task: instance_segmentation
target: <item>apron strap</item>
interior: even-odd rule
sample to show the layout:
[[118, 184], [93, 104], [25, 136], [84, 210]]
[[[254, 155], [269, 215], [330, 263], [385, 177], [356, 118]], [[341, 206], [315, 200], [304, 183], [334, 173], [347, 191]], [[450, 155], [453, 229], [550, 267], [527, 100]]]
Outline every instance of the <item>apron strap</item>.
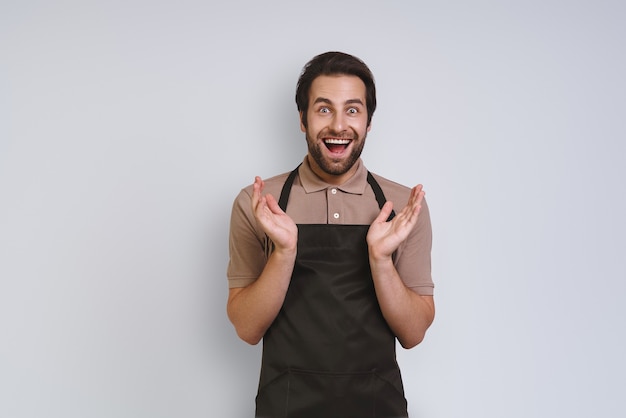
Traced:
[[[386, 201], [386, 199], [382, 190], [380, 186], [371, 173], [368, 170], [367, 180], [371, 187], [375, 195], [377, 201], [381, 210]], [[387, 222], [391, 221], [395, 216], [395, 212], [393, 209], [387, 219]]]
[[[281, 209], [286, 212], [287, 204], [289, 199], [291, 188], [298, 171], [301, 164], [290, 173], [283, 186], [281, 192], [278, 204]], [[380, 209], [381, 209], [386, 202], [386, 199], [380, 186], [371, 173], [368, 170], [367, 176], [367, 180], [373, 191]], [[391, 221], [395, 216], [395, 212], [393, 209], [392, 211], [387, 219], [387, 222]]]
[[286, 212], [287, 205], [289, 198], [290, 192], [295, 178], [298, 172], [298, 170], [301, 164], [300, 164], [290, 173], [284, 184], [282, 188], [281, 193], [278, 204], [281, 209]]

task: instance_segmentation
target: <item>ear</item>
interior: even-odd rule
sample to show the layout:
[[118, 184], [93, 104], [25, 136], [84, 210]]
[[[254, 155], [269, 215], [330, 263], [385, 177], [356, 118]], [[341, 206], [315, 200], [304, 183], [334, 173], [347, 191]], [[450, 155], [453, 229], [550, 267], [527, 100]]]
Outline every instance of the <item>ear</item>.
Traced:
[[299, 113], [300, 123], [300, 127], [301, 131], [306, 133], [306, 128], [304, 124], [303, 123], [303, 118], [302, 120], [303, 114], [303, 113], [301, 110]]
[[367, 127], [367, 132], [369, 133], [371, 129], [371, 121]]

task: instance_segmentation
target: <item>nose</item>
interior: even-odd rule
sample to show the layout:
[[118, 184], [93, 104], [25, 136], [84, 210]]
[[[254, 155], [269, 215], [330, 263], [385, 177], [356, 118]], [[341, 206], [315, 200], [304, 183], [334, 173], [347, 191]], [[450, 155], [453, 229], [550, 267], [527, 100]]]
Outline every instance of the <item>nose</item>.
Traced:
[[342, 112], [338, 112], [336, 113], [335, 113], [331, 122], [331, 129], [337, 133], [339, 133], [345, 130], [346, 128], [346, 123], [345, 116]]

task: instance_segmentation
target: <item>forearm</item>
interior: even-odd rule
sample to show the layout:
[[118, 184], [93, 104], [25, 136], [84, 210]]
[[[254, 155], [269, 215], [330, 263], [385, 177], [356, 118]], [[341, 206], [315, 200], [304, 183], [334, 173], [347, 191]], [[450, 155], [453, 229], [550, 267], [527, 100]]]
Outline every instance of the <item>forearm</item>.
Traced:
[[239, 337], [250, 344], [257, 344], [261, 339], [281, 309], [291, 279], [295, 258], [295, 250], [291, 251], [274, 251], [270, 256], [262, 273], [255, 282], [244, 288], [235, 288], [230, 290], [227, 306], [227, 312], [230, 320], [233, 324]]
[[376, 294], [383, 316], [403, 347], [412, 348], [422, 341], [427, 330], [434, 318], [435, 311], [434, 302], [432, 296], [422, 296], [409, 289], [403, 282], [393, 264], [391, 257], [375, 258], [370, 253], [370, 263]]

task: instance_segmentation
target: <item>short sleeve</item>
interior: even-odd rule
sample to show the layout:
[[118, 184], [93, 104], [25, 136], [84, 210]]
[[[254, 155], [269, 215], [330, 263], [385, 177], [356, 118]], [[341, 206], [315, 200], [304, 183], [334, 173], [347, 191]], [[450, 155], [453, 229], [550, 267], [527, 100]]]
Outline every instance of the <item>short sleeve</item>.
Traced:
[[433, 295], [434, 291], [434, 284], [432, 279], [431, 268], [432, 230], [429, 209], [424, 199], [419, 215], [417, 223], [415, 227], [405, 242], [398, 250], [395, 262], [396, 268], [405, 285], [412, 290], [421, 295]]
[[229, 261], [227, 269], [229, 288], [245, 287], [252, 283], [259, 277], [266, 263], [265, 248], [265, 235], [259, 230], [251, 208], [251, 197], [249, 188], [242, 190], [236, 198], [232, 206], [229, 234]]

